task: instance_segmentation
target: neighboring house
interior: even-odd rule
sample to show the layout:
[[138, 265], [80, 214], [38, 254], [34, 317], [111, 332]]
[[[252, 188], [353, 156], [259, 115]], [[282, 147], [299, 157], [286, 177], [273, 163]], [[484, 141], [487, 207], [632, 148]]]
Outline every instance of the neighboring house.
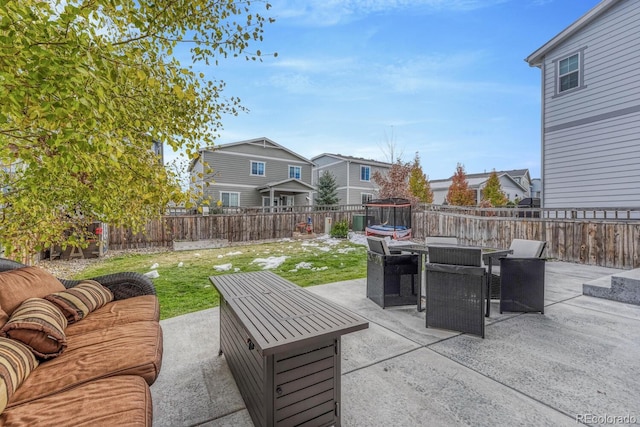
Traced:
[[[514, 202], [529, 196], [529, 173], [527, 169], [522, 170], [504, 171], [496, 171], [502, 190], [505, 194], [508, 200]], [[430, 186], [434, 196], [433, 204], [444, 204], [449, 188], [453, 182], [452, 178], [437, 180], [430, 180]], [[470, 189], [474, 190], [476, 194], [476, 205], [482, 200], [482, 191], [492, 172], [487, 173], [475, 174], [467, 174], [466, 178]], [[526, 182], [526, 187], [520, 184], [518, 181]], [[512, 177], [511, 173], [516, 175]]]
[[[194, 181], [192, 185], [210, 182], [209, 186], [203, 186], [203, 198], [209, 199], [213, 208], [219, 200], [224, 207], [244, 206], [242, 207], [309, 205], [315, 188], [311, 185], [312, 162], [265, 137], [220, 145], [201, 150], [199, 157], [190, 163], [189, 171]], [[206, 174], [203, 162], [207, 164], [211, 172]]]
[[530, 196], [536, 198], [541, 198], [542, 194], [542, 182], [540, 178], [535, 178], [531, 180], [530, 192]]
[[640, 0], [604, 0], [525, 59], [529, 65], [540, 68], [542, 77], [542, 204], [543, 208], [628, 207], [640, 207]]
[[514, 170], [503, 171], [497, 172], [499, 175], [503, 173], [507, 174], [522, 187], [527, 190], [525, 195], [520, 195], [520, 198], [529, 197], [530, 195], [530, 191], [532, 180], [529, 173], [529, 169], [518, 169]]
[[374, 172], [378, 171], [383, 174], [387, 173], [392, 165], [389, 163], [337, 154], [331, 154], [325, 153], [311, 158], [315, 165], [313, 173], [312, 184], [317, 186], [318, 178], [326, 171], [332, 173], [336, 181], [338, 193], [339, 204], [363, 204], [370, 200], [377, 198], [379, 187], [372, 179]]

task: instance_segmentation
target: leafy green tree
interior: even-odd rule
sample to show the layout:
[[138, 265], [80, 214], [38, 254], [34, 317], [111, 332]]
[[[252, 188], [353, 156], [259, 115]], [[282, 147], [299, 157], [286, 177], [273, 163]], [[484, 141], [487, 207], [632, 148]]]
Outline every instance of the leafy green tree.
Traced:
[[433, 203], [433, 195], [428, 178], [424, 173], [420, 164], [420, 160], [418, 152], [416, 152], [413, 164], [412, 163], [409, 179], [409, 189], [412, 195], [416, 197], [421, 203]]
[[[250, 45], [263, 39], [263, 26], [271, 20], [258, 13], [251, 1], [192, 0], [187, 2], [168, 0], [53, 0], [6, 0], [0, 3], [0, 176], [0, 243], [10, 252], [31, 252], [53, 244], [82, 244], [89, 236], [83, 231], [88, 223], [98, 220], [139, 231], [149, 218], [160, 216], [169, 201], [180, 203], [192, 198], [182, 192], [175, 174], [167, 171], [150, 150], [152, 141], [158, 141], [191, 159], [196, 157], [201, 145], [213, 145], [224, 114], [236, 114], [243, 109], [238, 99], [222, 97], [223, 82], [209, 79], [199, 70], [224, 58], [244, 55], [249, 60], [261, 59], [261, 51], [249, 52]], [[175, 59], [173, 52], [180, 45], [190, 50], [192, 61]], [[269, 3], [257, 2], [269, 9]]]
[[337, 190], [337, 184], [335, 178], [332, 173], [328, 171], [324, 171], [318, 180], [318, 184], [317, 189], [318, 192], [315, 201], [315, 205], [333, 205], [338, 203], [339, 201]]
[[482, 201], [488, 201], [493, 207], [504, 206], [508, 201], [507, 197], [501, 187], [500, 181], [495, 170], [490, 174], [490, 175], [485, 186], [482, 191]]
[[464, 166], [458, 163], [456, 169], [456, 171], [452, 178], [452, 183], [449, 188], [447, 193], [446, 200], [449, 205], [462, 206], [472, 206], [476, 204], [475, 195], [475, 191], [469, 188], [469, 186], [464, 169]]

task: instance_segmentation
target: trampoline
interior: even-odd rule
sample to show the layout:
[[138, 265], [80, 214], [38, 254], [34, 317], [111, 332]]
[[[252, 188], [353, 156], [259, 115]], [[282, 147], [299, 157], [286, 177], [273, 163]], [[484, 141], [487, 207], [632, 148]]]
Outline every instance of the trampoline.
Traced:
[[364, 233], [368, 236], [389, 237], [395, 240], [406, 240], [412, 238], [411, 219], [411, 204], [407, 199], [397, 198], [371, 200], [365, 204], [365, 215], [367, 222]]

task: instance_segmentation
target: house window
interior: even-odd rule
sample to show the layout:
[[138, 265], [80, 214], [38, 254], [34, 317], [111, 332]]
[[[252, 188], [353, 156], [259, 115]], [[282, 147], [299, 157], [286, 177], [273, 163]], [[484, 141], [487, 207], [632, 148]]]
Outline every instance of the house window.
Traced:
[[575, 54], [558, 62], [559, 72], [559, 91], [561, 92], [578, 87], [579, 85], [579, 76], [580, 72], [579, 67], [579, 54]]
[[370, 181], [370, 167], [368, 166], [361, 166], [361, 171], [360, 180], [363, 181]]
[[553, 61], [555, 64], [555, 76], [556, 80], [555, 85], [555, 96], [563, 95], [563, 94], [586, 87], [584, 84], [584, 48], [569, 55]]
[[[272, 199], [269, 197], [263, 196], [262, 199], [262, 205], [263, 207], [267, 207], [272, 206], [272, 202], [271, 204]], [[273, 206], [278, 206], [278, 200], [279, 199], [275, 198], [273, 200]]]
[[263, 162], [255, 161], [251, 161], [251, 175], [256, 176], [265, 176], [265, 163]]
[[286, 195], [282, 197], [282, 205], [289, 206], [294, 206], [295, 204], [295, 196], [290, 195]]
[[221, 192], [221, 196], [222, 206], [225, 207], [238, 207], [239, 205], [239, 193], [235, 192]]
[[299, 166], [289, 166], [289, 178], [301, 179], [301, 167]]
[[373, 194], [369, 193], [361, 193], [361, 200], [362, 204], [366, 204], [367, 203], [373, 199]]

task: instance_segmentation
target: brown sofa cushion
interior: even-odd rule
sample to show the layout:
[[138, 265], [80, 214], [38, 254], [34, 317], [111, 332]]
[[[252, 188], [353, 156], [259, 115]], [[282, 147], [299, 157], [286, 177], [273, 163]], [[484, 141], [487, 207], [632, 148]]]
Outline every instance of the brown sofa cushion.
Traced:
[[3, 411], [13, 394], [34, 369], [38, 366], [38, 362], [30, 349], [20, 342], [0, 337], [0, 412]]
[[67, 325], [67, 320], [59, 308], [47, 300], [39, 298], [30, 298], [23, 302], [12, 314], [9, 320], [0, 330], [0, 336], [17, 340], [30, 347], [34, 354], [40, 358], [47, 359], [57, 356], [63, 351], [67, 344], [67, 340], [64, 331]]
[[35, 267], [25, 267], [0, 273], [0, 306], [9, 317], [23, 301], [29, 298], [42, 298], [49, 294], [65, 290], [64, 285], [56, 278], [41, 268]]
[[64, 353], [57, 357], [43, 363], [24, 381], [23, 386], [18, 389], [9, 403], [10, 407], [57, 393], [75, 386], [99, 379], [119, 375], [136, 375], [145, 379], [148, 384], [153, 384], [160, 370], [162, 358], [162, 332], [159, 322], [144, 321], [113, 326], [105, 329], [67, 337], [68, 344]]
[[4, 326], [4, 324], [8, 321], [9, 317], [5, 311], [0, 307], [0, 327]]
[[53, 426], [57, 427], [94, 426], [152, 426], [152, 401], [148, 385], [141, 377], [124, 375], [101, 379], [42, 398], [26, 404], [8, 408], [0, 416], [0, 426]]
[[90, 313], [103, 306], [114, 299], [111, 291], [94, 280], [85, 280], [72, 288], [45, 296], [45, 298], [58, 306], [62, 311], [70, 324], [83, 319]]
[[159, 304], [156, 295], [144, 295], [121, 300], [113, 301], [98, 309], [81, 321], [69, 325], [65, 330], [67, 337], [74, 335], [95, 331], [117, 325], [141, 321], [159, 321]]

